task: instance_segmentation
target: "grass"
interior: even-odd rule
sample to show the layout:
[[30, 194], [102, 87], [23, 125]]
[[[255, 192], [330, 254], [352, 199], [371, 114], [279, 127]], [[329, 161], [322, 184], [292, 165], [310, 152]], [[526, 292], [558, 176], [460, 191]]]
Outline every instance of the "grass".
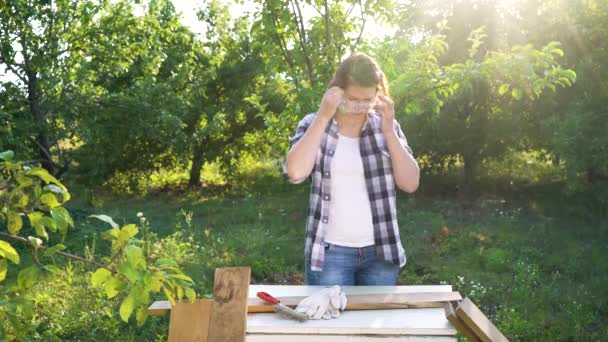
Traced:
[[[398, 213], [402, 239], [407, 255], [407, 263], [400, 275], [399, 284], [450, 284], [464, 296], [470, 297], [511, 340], [548, 340], [571, 341], [608, 339], [608, 290], [605, 286], [608, 281], [608, 220], [595, 200], [584, 194], [566, 192], [561, 170], [543, 162], [533, 161], [528, 168], [515, 168], [507, 173], [505, 165], [533, 159], [528, 156], [513, 156], [509, 160], [485, 164], [481, 190], [472, 199], [459, 193], [455, 185], [459, 170], [443, 175], [423, 175], [421, 191], [413, 195], [399, 194]], [[143, 212], [154, 231], [165, 239], [159, 247], [171, 250], [196, 282], [198, 294], [211, 293], [213, 268], [223, 266], [251, 266], [253, 283], [302, 284], [304, 233], [309, 185], [290, 185], [272, 173], [236, 192], [216, 191], [211, 187], [196, 191], [151, 191], [141, 197], [98, 192], [94, 203], [76, 195], [69, 207], [77, 221], [77, 228], [71, 235], [68, 248], [81, 254], [91, 246], [95, 235], [107, 227], [85, 217], [92, 213], [103, 213], [114, 217], [118, 223], [137, 222], [137, 212]], [[168, 323], [165, 318], [150, 318], [139, 333], [133, 326], [118, 322], [116, 303], [102, 301], [86, 284], [86, 270], [74, 273], [69, 287], [65, 278], [47, 278], [31, 295], [37, 299], [40, 321], [34, 330], [39, 340], [70, 339], [92, 340], [114, 337], [118, 332], [127, 339], [161, 340], [166, 337]], [[74, 305], [57, 303], [56, 293], [62, 293], [62, 297], [82, 297], [85, 302]], [[96, 248], [105, 248], [98, 240]]]

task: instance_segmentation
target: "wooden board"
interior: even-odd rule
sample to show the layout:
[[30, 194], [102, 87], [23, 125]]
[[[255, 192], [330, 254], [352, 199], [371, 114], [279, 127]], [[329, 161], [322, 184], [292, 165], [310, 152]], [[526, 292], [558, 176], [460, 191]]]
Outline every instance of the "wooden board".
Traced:
[[[456, 331], [450, 322], [446, 319], [443, 308], [410, 308], [408, 309], [362, 310], [352, 310], [342, 312], [339, 318], [328, 320], [311, 320], [304, 322], [297, 322], [273, 313], [248, 313], [247, 341], [332, 341], [383, 341], [430, 341], [436, 338], [443, 341], [455, 341]], [[447, 292], [452, 292], [452, 287], [448, 285], [425, 285], [423, 286], [344, 286], [343, 288], [347, 295], [357, 294], [357, 295], [386, 293]], [[250, 285], [250, 299], [259, 291], [263, 291], [280, 296], [292, 295], [299, 296], [308, 296], [324, 286], [262, 285]], [[296, 339], [290, 338], [297, 335], [301, 337]]]
[[293, 334], [316, 335], [375, 335], [379, 336], [392, 335], [423, 335], [452, 336], [456, 335], [456, 331], [445, 317], [443, 308], [425, 308], [419, 309], [358, 310], [342, 312], [339, 318], [327, 320], [311, 320], [300, 322], [287, 319], [278, 314], [266, 313], [248, 313], [248, 319], [247, 334]]
[[[443, 307], [445, 302], [450, 301], [458, 301], [462, 299], [460, 293], [456, 292], [448, 292], [444, 293], [440, 292], [430, 293], [407, 293], [385, 294], [359, 294], [347, 295], [348, 301], [346, 310], [368, 310], [375, 309]], [[257, 312], [273, 312], [272, 306], [264, 302], [258, 298], [248, 298], [248, 313]], [[171, 308], [169, 301], [156, 301], [147, 309], [150, 316], [166, 315]], [[302, 300], [307, 297], [303, 296], [290, 296], [288, 297], [276, 297], [284, 304], [293, 308]]]
[[213, 314], [210, 319], [208, 339], [209, 342], [244, 342], [245, 338], [247, 323], [247, 314], [248, 294], [250, 282], [250, 267], [232, 267], [230, 268], [219, 268], [215, 270], [214, 289], [214, 301]]
[[456, 338], [452, 336], [431, 336], [409, 335], [332, 335], [305, 335], [282, 334], [278, 335], [248, 335], [246, 341], [247, 342], [332, 342], [457, 342]]
[[[349, 299], [348, 310], [373, 309], [385, 309], [389, 307], [401, 308], [408, 307], [443, 307], [443, 301], [457, 301], [463, 299], [458, 292], [453, 292], [450, 285], [421, 285], [417, 286], [342, 286]], [[322, 286], [278, 285], [251, 285], [249, 291], [248, 312], [272, 312], [272, 308], [256, 297], [257, 292], [265, 291], [280, 299], [286, 305], [294, 307], [304, 298], [323, 288]], [[148, 309], [148, 314], [154, 316], [167, 314], [171, 308], [168, 301], [156, 301]], [[389, 304], [370, 305], [374, 303], [382, 303], [381, 298]], [[401, 297], [403, 293], [412, 295]], [[362, 294], [369, 297], [357, 297]]]
[[[463, 299], [458, 292], [448, 292], [444, 293], [440, 292], [430, 293], [402, 293], [380, 294], [347, 294], [347, 303], [346, 310], [367, 310], [376, 309], [407, 308], [442, 307], [446, 301], [455, 301]], [[260, 299], [254, 298], [250, 298], [248, 312], [272, 312], [272, 306], [265, 303]], [[282, 304], [292, 307], [296, 306], [306, 297], [302, 296], [291, 296], [289, 297], [278, 297]]]
[[177, 302], [173, 308], [170, 319], [169, 333], [168, 342], [174, 342], [191, 341], [208, 342], [208, 335], [209, 323], [214, 304], [213, 300], [198, 300], [193, 303], [187, 302]]
[[508, 342], [508, 340], [494, 325], [478, 308], [468, 297], [462, 300], [455, 311], [458, 317], [484, 342]]
[[444, 308], [446, 317], [448, 320], [455, 328], [460, 333], [471, 342], [479, 342], [480, 340], [461, 320], [456, 314], [453, 307], [452, 303], [446, 302]]

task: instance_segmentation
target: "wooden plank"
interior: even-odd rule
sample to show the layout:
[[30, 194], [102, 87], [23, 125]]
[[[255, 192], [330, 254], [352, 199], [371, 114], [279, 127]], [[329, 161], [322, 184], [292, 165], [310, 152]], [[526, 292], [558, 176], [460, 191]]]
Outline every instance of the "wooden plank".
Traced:
[[198, 300], [193, 303], [182, 301], [176, 302], [172, 310], [170, 321], [168, 342], [207, 342], [210, 318], [214, 304], [213, 300], [207, 300]]
[[153, 316], [163, 316], [169, 313], [170, 313], [171, 307], [170, 302], [168, 301], [155, 301], [147, 308], [148, 315]]
[[451, 302], [446, 302], [444, 308], [446, 317], [448, 320], [455, 328], [460, 333], [471, 342], [479, 342], [480, 340], [469, 328], [456, 314], [453, 306]]
[[[376, 294], [399, 293], [441, 292], [453, 292], [452, 285], [408, 285], [388, 286], [372, 285], [370, 286], [341, 286], [341, 288], [347, 295], [360, 294]], [[256, 293], [262, 291], [270, 293], [276, 297], [299, 296], [308, 296], [327, 286], [299, 285], [282, 285], [260, 284], [251, 284], [249, 291], [249, 298], [256, 298]]]
[[248, 313], [247, 334], [299, 334], [308, 336], [319, 335], [335, 336], [340, 335], [364, 335], [387, 336], [395, 335], [442, 336], [455, 336], [457, 332], [452, 325], [446, 318], [443, 308], [426, 308], [420, 309], [415, 308], [411, 309], [365, 310], [344, 311], [338, 319], [320, 320], [311, 320], [303, 322], [296, 322], [275, 314], [263, 313]]
[[372, 335], [309, 335], [287, 334], [278, 334], [274, 335], [262, 334], [251, 334], [247, 336], [246, 342], [283, 342], [287, 341], [292, 342], [458, 342], [455, 336], [433, 336], [429, 335], [425, 336], [421, 335], [380, 335], [376, 336]]
[[[460, 293], [456, 292], [440, 293], [412, 293], [353, 295], [347, 295], [348, 301], [346, 310], [363, 310], [380, 309], [403, 308], [420, 308], [443, 307], [444, 303], [448, 301], [458, 301], [462, 299]], [[249, 298], [248, 303], [247, 312], [251, 313], [256, 312], [273, 312], [272, 306], [264, 302], [258, 298]], [[154, 316], [161, 316], [167, 314], [171, 308], [168, 301], [156, 301], [148, 309], [148, 314]], [[303, 296], [292, 296], [288, 297], [277, 297], [282, 303], [293, 308], [305, 297]]]
[[[440, 293], [404, 293], [382, 294], [354, 295], [347, 295], [348, 301], [346, 310], [363, 310], [380, 309], [403, 308], [420, 308], [443, 307], [444, 303], [448, 301], [460, 301], [462, 298], [459, 292]], [[258, 312], [273, 312], [272, 306], [264, 302], [258, 298], [249, 298], [247, 309], [249, 313]], [[148, 314], [154, 316], [161, 316], [167, 314], [171, 307], [168, 301], [156, 301], [148, 309]], [[282, 303], [293, 308], [305, 297], [303, 296], [291, 296], [287, 297], [277, 297]]]
[[217, 268], [215, 272], [214, 287], [214, 307], [210, 322], [208, 340], [210, 342], [244, 342], [246, 333], [247, 319], [248, 292], [250, 281], [250, 267], [232, 267], [230, 268]]
[[[459, 292], [449, 292], [445, 293], [439, 292], [437, 293], [400, 293], [378, 294], [359, 294], [347, 295], [347, 303], [346, 310], [361, 310], [384, 309], [407, 308], [422, 308], [443, 307], [443, 303], [447, 301], [455, 301], [463, 299]], [[273, 312], [272, 307], [261, 300], [256, 298], [250, 298], [248, 312]], [[291, 297], [277, 297], [282, 303], [293, 308], [298, 305], [299, 302], [305, 298], [304, 296], [295, 296]]]
[[463, 299], [455, 310], [458, 317], [484, 342], [508, 342], [508, 340], [494, 325], [468, 297]]

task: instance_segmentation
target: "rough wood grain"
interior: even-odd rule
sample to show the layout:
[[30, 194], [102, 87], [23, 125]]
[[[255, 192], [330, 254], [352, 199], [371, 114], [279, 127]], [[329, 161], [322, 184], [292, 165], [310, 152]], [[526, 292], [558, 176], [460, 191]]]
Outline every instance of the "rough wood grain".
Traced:
[[214, 289], [214, 302], [213, 313], [210, 320], [208, 342], [244, 342], [245, 340], [247, 317], [248, 293], [250, 281], [250, 267], [232, 267], [230, 268], [219, 268], [215, 270]]
[[[360, 310], [383, 309], [408, 308], [422, 308], [443, 307], [444, 303], [448, 301], [457, 301], [462, 299], [460, 293], [456, 292], [428, 292], [424, 293], [402, 293], [380, 294], [355, 294], [347, 296], [348, 302], [346, 310]], [[267, 304], [258, 298], [248, 298], [248, 313], [261, 312], [273, 312], [272, 306]], [[166, 315], [170, 309], [170, 303], [163, 301], [159, 301], [153, 303], [148, 309], [149, 315]], [[277, 297], [282, 303], [293, 308], [306, 296], [285, 296], [283, 297]]]
[[[347, 305], [346, 310], [361, 310], [384, 309], [409, 308], [419, 308], [442, 307], [444, 302], [449, 301], [454, 301], [463, 299], [458, 292], [449, 292], [445, 293], [439, 292], [428, 292], [426, 293], [401, 293], [379, 294], [359, 294], [347, 295]], [[250, 298], [249, 303], [249, 312], [271, 312], [273, 308], [257, 298]], [[292, 297], [279, 297], [280, 302], [291, 307], [295, 307], [305, 297], [301, 296], [294, 296]]]
[[209, 324], [214, 304], [213, 300], [198, 300], [193, 303], [182, 301], [176, 302], [172, 309], [170, 320], [168, 342], [208, 342], [208, 336]]
[[494, 325], [478, 308], [468, 297], [462, 300], [455, 311], [458, 317], [484, 342], [508, 342], [508, 340]]
[[451, 302], [446, 302], [444, 308], [446, 317], [451, 324], [455, 327], [455, 329], [471, 342], [479, 342], [480, 340], [470, 329], [467, 325], [464, 324], [461, 320], [456, 314], [453, 306]]

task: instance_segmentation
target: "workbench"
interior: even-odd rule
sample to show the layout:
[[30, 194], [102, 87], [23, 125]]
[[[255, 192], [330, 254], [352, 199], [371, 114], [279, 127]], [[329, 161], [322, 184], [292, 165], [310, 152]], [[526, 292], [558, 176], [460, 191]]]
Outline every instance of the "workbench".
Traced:
[[[341, 312], [340, 317], [328, 320], [311, 320], [303, 322], [294, 321], [275, 313], [247, 313], [246, 342], [286, 342], [320, 342], [325, 341], [340, 342], [347, 341], [351, 342], [376, 341], [388, 342], [397, 341], [418, 341], [433, 342], [456, 341], [456, 330], [447, 319], [443, 308], [414, 308], [371, 310], [349, 310]], [[416, 293], [425, 292], [452, 292], [452, 285], [432, 285], [410, 286], [341, 286], [347, 295], [358, 294]], [[276, 297], [289, 296], [309, 296], [324, 286], [276, 285], [249, 285], [248, 298], [255, 298], [258, 291], [267, 292]]]

